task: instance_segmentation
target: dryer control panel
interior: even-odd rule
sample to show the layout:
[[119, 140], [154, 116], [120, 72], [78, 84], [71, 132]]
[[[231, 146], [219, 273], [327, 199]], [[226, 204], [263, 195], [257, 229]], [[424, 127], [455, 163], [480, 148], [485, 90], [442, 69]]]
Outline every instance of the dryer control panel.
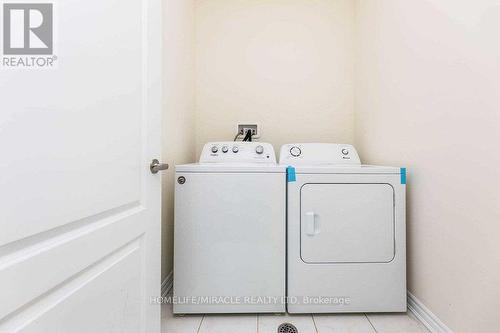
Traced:
[[212, 142], [206, 143], [201, 154], [199, 162], [202, 163], [261, 163], [276, 164], [276, 158], [273, 146], [270, 143], [256, 142], [226, 141], [228, 142]]
[[361, 164], [359, 156], [356, 150], [352, 145], [346, 144], [314, 143], [296, 143], [292, 144], [286, 144], [281, 147], [279, 164], [302, 165], [359, 165]]

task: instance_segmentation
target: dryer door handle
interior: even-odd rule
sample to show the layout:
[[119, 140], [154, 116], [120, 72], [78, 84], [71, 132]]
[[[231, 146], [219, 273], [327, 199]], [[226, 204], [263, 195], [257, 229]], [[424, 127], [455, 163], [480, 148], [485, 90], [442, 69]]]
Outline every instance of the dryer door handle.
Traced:
[[319, 233], [319, 226], [318, 221], [314, 212], [306, 212], [306, 234], [310, 236], [313, 236]]

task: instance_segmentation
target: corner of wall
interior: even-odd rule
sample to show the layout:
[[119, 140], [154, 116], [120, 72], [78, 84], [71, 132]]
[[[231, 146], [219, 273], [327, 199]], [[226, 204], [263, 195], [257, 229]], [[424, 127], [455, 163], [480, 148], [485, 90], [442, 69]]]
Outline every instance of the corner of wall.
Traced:
[[192, 163], [195, 159], [195, 117], [194, 92], [195, 88], [194, 77], [195, 73], [194, 68], [195, 57], [194, 50], [194, 20], [195, 0], [170, 0], [163, 3], [164, 35], [163, 65], [164, 95], [162, 127], [163, 131], [162, 159], [171, 165], [170, 169], [162, 175], [162, 279], [166, 277], [172, 269], [173, 263], [173, 225], [174, 221], [173, 212], [174, 180], [175, 164]]

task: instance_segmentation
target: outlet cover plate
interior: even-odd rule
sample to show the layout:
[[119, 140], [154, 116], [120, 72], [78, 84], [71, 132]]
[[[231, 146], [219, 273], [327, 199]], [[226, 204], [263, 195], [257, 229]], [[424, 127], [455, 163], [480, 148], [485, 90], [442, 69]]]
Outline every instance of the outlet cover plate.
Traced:
[[261, 128], [259, 124], [255, 122], [241, 122], [237, 124], [237, 131], [242, 137], [246, 133], [248, 129], [252, 129], [252, 139], [256, 139], [260, 138], [261, 134]]

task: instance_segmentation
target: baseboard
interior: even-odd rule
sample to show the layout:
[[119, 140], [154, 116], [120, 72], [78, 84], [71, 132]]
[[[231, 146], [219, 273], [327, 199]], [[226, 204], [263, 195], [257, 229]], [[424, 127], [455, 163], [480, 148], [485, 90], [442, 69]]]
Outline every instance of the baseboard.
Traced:
[[165, 278], [162, 282], [161, 287], [161, 296], [164, 297], [170, 292], [173, 286], [173, 271], [171, 271]]
[[432, 313], [429, 309], [412, 294], [408, 290], [407, 295], [408, 310], [432, 333], [454, 333], [445, 324], [441, 322], [437, 316]]

